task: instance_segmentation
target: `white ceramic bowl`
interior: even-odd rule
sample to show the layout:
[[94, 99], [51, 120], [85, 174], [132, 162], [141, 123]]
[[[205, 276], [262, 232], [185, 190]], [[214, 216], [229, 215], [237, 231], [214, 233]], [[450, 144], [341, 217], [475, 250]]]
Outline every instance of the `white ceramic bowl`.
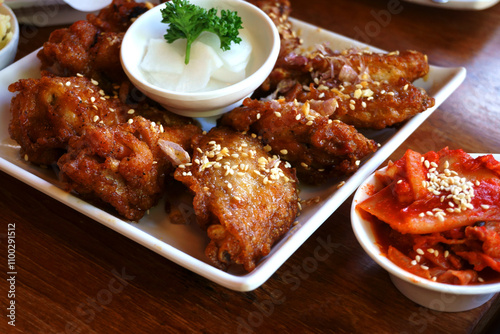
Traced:
[[0, 14], [11, 16], [10, 17], [11, 26], [13, 30], [13, 34], [12, 38], [5, 47], [0, 50], [0, 69], [2, 69], [9, 65], [14, 61], [17, 51], [19, 40], [19, 27], [17, 19], [13, 11], [7, 6], [4, 4], [0, 6]]
[[161, 14], [160, 10], [164, 5], [157, 6], [145, 13], [136, 20], [127, 31], [124, 37], [121, 48], [121, 61], [125, 72], [134, 85], [148, 97], [158, 102], [170, 111], [186, 116], [195, 117], [207, 117], [219, 115], [241, 104], [242, 100], [252, 94], [262, 83], [272, 71], [278, 56], [280, 45], [279, 34], [276, 27], [267, 15], [255, 6], [246, 2], [238, 0], [191, 0], [190, 3], [206, 8], [213, 8], [237, 11], [242, 20], [243, 28], [249, 32], [252, 41], [252, 53], [247, 69], [247, 75], [245, 79], [229, 86], [211, 91], [184, 93], [166, 90], [152, 84], [147, 81], [139, 66], [144, 56], [149, 39], [154, 38], [162, 38], [166, 31], [167, 25], [161, 22]]
[[480, 306], [485, 303], [496, 293], [500, 291], [500, 283], [463, 286], [439, 283], [428, 280], [410, 273], [396, 265], [381, 253], [376, 241], [370, 222], [362, 218], [355, 206], [374, 193], [373, 189], [378, 190], [382, 188], [382, 185], [373, 174], [358, 188], [354, 196], [351, 211], [351, 217], [352, 227], [357, 239], [363, 248], [372, 259], [388, 272], [393, 283], [400, 292], [408, 298], [420, 305], [437, 311], [454, 312], [459, 312], [469, 310]]

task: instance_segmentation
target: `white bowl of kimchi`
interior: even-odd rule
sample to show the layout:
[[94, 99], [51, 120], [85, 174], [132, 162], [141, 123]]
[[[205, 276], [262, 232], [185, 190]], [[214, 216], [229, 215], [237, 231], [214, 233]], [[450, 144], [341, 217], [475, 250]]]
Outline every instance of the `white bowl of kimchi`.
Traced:
[[[352, 227], [358, 241], [370, 257], [388, 272], [393, 283], [401, 293], [419, 305], [438, 311], [459, 312], [479, 307], [500, 291], [500, 208], [500, 164], [490, 154], [476, 160], [461, 150], [450, 151], [446, 148], [438, 152], [430, 152], [424, 155], [409, 150], [403, 158], [374, 173], [359, 187], [354, 196], [351, 211]], [[451, 183], [458, 181], [457, 185], [473, 194], [468, 200], [454, 202], [458, 192], [446, 182]], [[442, 186], [437, 186], [443, 180]]]

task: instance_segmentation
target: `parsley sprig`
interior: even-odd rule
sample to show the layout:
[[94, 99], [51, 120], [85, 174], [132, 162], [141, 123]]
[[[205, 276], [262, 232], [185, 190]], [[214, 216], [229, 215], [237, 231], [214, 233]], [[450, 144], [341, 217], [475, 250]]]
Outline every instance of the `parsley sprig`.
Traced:
[[243, 28], [241, 19], [236, 12], [228, 10], [221, 10], [221, 15], [217, 17], [217, 9], [214, 8], [207, 10], [196, 5], [190, 3], [186, 0], [173, 0], [166, 3], [165, 8], [161, 9], [162, 17], [162, 23], [166, 23], [170, 24], [164, 37], [168, 43], [172, 43], [178, 39], [187, 39], [185, 63], [189, 64], [191, 45], [203, 31], [208, 31], [216, 34], [220, 39], [220, 48], [225, 51], [230, 49], [231, 42], [239, 44], [241, 41], [238, 30]]

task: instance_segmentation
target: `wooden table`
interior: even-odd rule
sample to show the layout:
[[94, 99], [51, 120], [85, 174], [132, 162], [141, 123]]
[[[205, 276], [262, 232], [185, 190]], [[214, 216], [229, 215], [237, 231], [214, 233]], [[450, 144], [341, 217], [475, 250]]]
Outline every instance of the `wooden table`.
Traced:
[[[2, 224], [0, 244], [2, 282], [0, 286], [2, 313], [0, 332], [17, 333], [267, 333], [277, 332], [284, 333], [484, 333], [500, 307], [500, 300], [496, 297], [482, 307], [462, 313], [441, 313], [420, 307], [400, 294], [391, 283], [386, 272], [373, 262], [360, 247], [351, 230], [349, 214], [351, 197], [300, 247], [266, 283], [256, 290], [244, 293], [228, 290], [185, 269], [48, 197], [4, 173], [0, 173], [0, 220]], [[294, 17], [387, 50], [414, 49], [425, 52], [433, 65], [466, 67], [469, 74], [460, 88], [391, 155], [394, 160], [409, 148], [424, 152], [444, 147], [461, 148], [469, 152], [500, 152], [500, 104], [497, 100], [500, 94], [500, 5], [484, 11], [452, 11], [423, 7], [396, 0], [293, 0]], [[16, 327], [7, 326], [6, 244], [8, 224], [16, 224]], [[42, 45], [54, 27], [39, 28], [23, 26], [18, 59]], [[318, 237], [328, 237], [340, 246], [311, 272], [303, 270], [304, 260], [314, 255]]]

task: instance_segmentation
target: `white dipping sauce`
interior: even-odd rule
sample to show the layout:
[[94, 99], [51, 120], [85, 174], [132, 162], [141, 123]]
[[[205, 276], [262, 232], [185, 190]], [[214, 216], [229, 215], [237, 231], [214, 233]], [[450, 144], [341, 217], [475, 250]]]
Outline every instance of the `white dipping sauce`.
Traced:
[[238, 36], [243, 40], [238, 44], [232, 42], [230, 50], [224, 52], [220, 47], [220, 40], [217, 35], [209, 32], [204, 32], [192, 43], [191, 47], [189, 64], [185, 65], [186, 39], [180, 39], [168, 44], [164, 39], [150, 39], [147, 48], [146, 53], [140, 65], [140, 69], [150, 83], [167, 90], [182, 92], [193, 92], [208, 91], [222, 88], [242, 80], [246, 77], [246, 70], [252, 49], [249, 37], [243, 28]]

